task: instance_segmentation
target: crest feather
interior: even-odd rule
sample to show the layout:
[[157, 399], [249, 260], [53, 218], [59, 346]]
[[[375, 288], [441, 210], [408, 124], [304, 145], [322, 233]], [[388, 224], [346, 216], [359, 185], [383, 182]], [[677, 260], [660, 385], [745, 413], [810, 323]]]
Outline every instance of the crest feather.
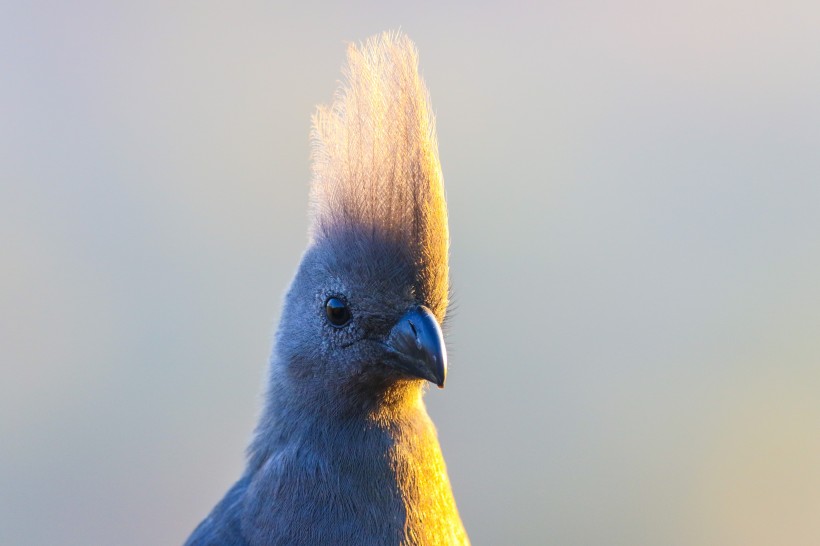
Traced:
[[364, 44], [348, 46], [344, 77], [331, 105], [318, 107], [312, 119], [311, 240], [316, 241], [331, 237], [340, 230], [353, 230], [384, 237], [405, 247], [417, 267], [420, 284], [436, 313], [442, 316], [447, 302], [448, 278], [448, 228], [444, 188], [438, 153], [434, 119], [427, 89], [418, 71], [418, 53], [412, 41], [401, 33], [383, 33], [367, 40]]

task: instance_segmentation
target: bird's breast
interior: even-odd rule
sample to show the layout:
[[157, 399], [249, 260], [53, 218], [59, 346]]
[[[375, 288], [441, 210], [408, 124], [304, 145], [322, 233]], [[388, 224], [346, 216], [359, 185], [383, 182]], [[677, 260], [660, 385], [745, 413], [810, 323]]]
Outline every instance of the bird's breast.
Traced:
[[[394, 423], [376, 423], [371, 420], [345, 421], [330, 425], [326, 423], [304, 431], [273, 451], [251, 480], [245, 502], [243, 532], [252, 545], [275, 544], [427, 544], [442, 543], [434, 537], [455, 536], [461, 527], [433, 426], [425, 413]], [[408, 543], [408, 534], [417, 538]], [[443, 543], [461, 543], [456, 540]]]

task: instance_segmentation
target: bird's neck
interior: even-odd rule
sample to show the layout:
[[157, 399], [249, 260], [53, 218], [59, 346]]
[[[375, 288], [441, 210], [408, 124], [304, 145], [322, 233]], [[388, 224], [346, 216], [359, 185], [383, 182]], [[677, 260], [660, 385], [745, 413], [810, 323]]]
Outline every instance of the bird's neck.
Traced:
[[[417, 380], [396, 382], [382, 385], [348, 385], [338, 392], [319, 389], [314, 385], [293, 382], [275, 374], [272, 379], [266, 406], [256, 430], [256, 434], [250, 450], [251, 466], [261, 464], [270, 454], [287, 446], [322, 442], [324, 434], [338, 435], [341, 431], [352, 435], [351, 441], [361, 441], [369, 437], [380, 436], [384, 442], [392, 444], [400, 440], [401, 431], [410, 424], [424, 423], [426, 427], [411, 426], [417, 433], [431, 434], [435, 440], [435, 430], [429, 418], [423, 400], [423, 383]], [[377, 445], [382, 450], [386, 445]]]
[[[280, 386], [272, 394], [251, 449], [248, 471], [251, 488], [261, 499], [245, 516], [248, 527], [257, 528], [256, 522], [288, 517], [273, 528], [317, 528], [318, 519], [332, 529], [354, 527], [359, 536], [363, 529], [373, 533], [371, 539], [360, 541], [367, 544], [397, 543], [407, 536], [422, 537], [421, 543], [436, 543], [440, 537], [448, 537], [446, 542], [456, 544], [467, 542], [457, 513], [435, 429], [426, 411], [419, 388], [388, 389], [375, 401], [360, 405], [358, 412], [349, 405], [340, 405], [331, 398], [323, 401], [310, 400], [302, 393], [288, 393]], [[323, 504], [320, 512], [316, 512], [316, 496], [325, 499], [356, 499], [356, 503], [332, 502]], [[263, 507], [288, 505], [294, 510], [286, 515]], [[347, 543], [318, 534], [314, 543]], [[293, 512], [306, 519], [293, 522]], [[270, 536], [266, 542], [277, 543], [278, 537]], [[299, 487], [282, 487], [285, 482]]]

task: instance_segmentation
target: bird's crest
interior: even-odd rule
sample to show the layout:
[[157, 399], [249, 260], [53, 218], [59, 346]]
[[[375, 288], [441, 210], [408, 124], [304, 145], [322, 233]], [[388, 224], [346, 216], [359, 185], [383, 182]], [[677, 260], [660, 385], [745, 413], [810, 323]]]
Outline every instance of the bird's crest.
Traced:
[[418, 71], [418, 55], [414, 43], [402, 33], [384, 33], [367, 40], [364, 44], [348, 46], [343, 82], [337, 92], [331, 105], [318, 107], [312, 121], [312, 146], [311, 237], [313, 241], [330, 238], [340, 230], [352, 230], [375, 234], [398, 243], [408, 250], [416, 266], [419, 284], [426, 296], [442, 315], [447, 303], [448, 279], [448, 223], [442, 175], [439, 161], [434, 120], [427, 89]]

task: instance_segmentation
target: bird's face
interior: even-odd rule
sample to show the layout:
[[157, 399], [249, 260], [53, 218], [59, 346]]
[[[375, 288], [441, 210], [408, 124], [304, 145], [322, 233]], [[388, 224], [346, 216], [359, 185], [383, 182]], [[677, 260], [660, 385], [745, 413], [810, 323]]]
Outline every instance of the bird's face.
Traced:
[[432, 310], [441, 306], [419, 288], [418, 277], [419, 264], [399, 245], [374, 237], [338, 234], [333, 239], [320, 241], [307, 250], [286, 300], [277, 346], [280, 354], [287, 363], [289, 375], [329, 390], [381, 392], [393, 385], [402, 382], [422, 383], [425, 379], [443, 388], [446, 375], [447, 359], [440, 323], [444, 310], [438, 309], [439, 316]]

